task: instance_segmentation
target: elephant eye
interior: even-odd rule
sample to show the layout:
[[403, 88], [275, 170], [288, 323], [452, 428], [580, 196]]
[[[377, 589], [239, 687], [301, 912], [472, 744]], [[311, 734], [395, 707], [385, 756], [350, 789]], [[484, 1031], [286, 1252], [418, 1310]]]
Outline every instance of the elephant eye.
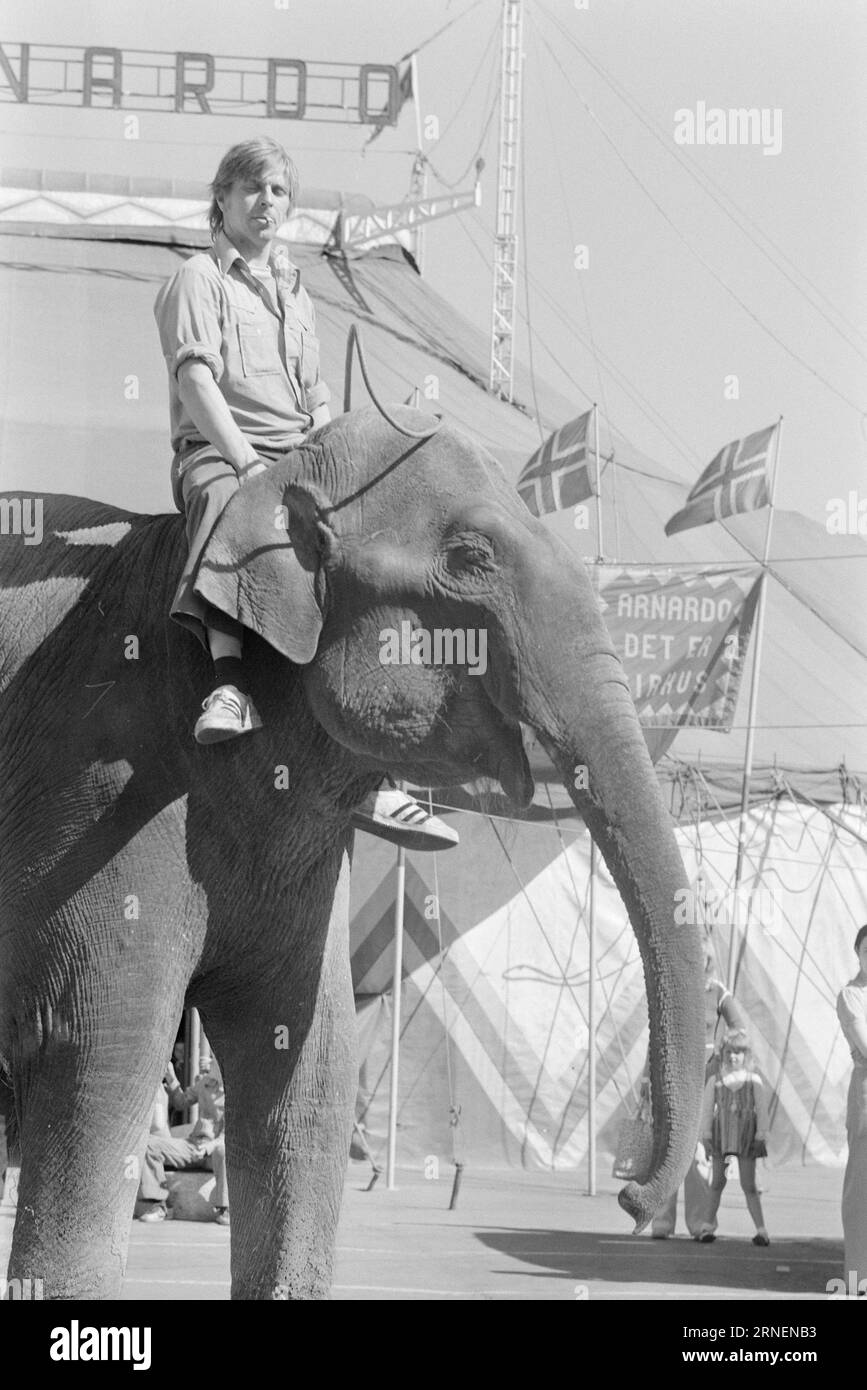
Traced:
[[470, 537], [453, 538], [449, 543], [446, 555], [448, 568], [453, 574], [468, 570], [489, 569], [494, 559], [493, 547], [486, 537], [475, 535]]

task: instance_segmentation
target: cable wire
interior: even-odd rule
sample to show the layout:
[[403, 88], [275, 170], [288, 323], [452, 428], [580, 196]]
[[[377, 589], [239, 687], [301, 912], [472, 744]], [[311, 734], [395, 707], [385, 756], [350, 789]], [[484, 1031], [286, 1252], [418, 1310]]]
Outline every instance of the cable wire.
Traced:
[[[563, 207], [568, 225], [570, 247], [574, 248], [577, 244], [570, 206], [566, 191], [565, 180], [553, 121], [551, 115], [547, 83], [541, 79], [538, 84], [542, 91], [544, 108], [549, 132], [550, 147], [554, 155]], [[583, 274], [578, 273], [578, 284], [590, 344], [593, 356], [603, 413], [609, 433], [609, 438], [613, 439], [612, 422], [603, 375], [594, 335]], [[613, 467], [612, 474], [613, 511], [615, 530], [615, 551], [619, 554], [621, 548], [619, 518], [616, 494], [617, 468]], [[532, 30], [533, 48], [537, 69], [541, 72], [538, 49], [538, 37], [534, 20]]]
[[483, 0], [474, 0], [466, 9], [448, 21], [427, 38], [405, 53], [399, 60], [402, 63], [429, 46], [450, 29], [457, 24], [481, 4]]
[[810, 279], [758, 224], [711, 176], [684, 157], [668, 136], [639, 103], [609, 71], [571, 35], [562, 22], [543, 5], [538, 7], [557, 28], [561, 35], [602, 79], [662, 147], [685, 171], [724, 214], [807, 302], [849, 346], [867, 360], [867, 355], [839, 327], [820, 306], [814, 303], [798, 283], [742, 223], [739, 218], [754, 228], [778, 256], [789, 265], [854, 334], [864, 337], [863, 331], [849, 321], [843, 313]]
[[609, 147], [630, 176], [679, 240], [710, 276], [756, 325], [789, 356], [840, 400], [861, 416], [865, 415], [865, 406], [857, 403], [841, 391], [780, 338], [746, 303], [681, 231], [635, 170], [631, 166], [588, 103], [577, 90], [544, 35], [539, 35], [567, 85], [579, 101]]
[[[443, 141], [460, 114], [470, 95], [475, 89], [477, 80], [499, 31], [499, 20], [495, 20], [481, 57], [474, 71], [464, 94], [447, 123], [424, 157], [434, 173], [436, 173], [428, 155]], [[495, 91], [491, 111], [483, 128], [476, 152], [467, 164], [467, 171], [472, 167], [482, 147], [493, 112], [496, 108], [496, 93]], [[490, 99], [490, 91], [492, 83], [492, 76], [497, 74], [493, 63], [488, 78], [488, 91], [482, 104], [483, 111]], [[449, 188], [455, 187], [465, 175], [451, 184], [440, 175], [436, 174], [439, 181]]]

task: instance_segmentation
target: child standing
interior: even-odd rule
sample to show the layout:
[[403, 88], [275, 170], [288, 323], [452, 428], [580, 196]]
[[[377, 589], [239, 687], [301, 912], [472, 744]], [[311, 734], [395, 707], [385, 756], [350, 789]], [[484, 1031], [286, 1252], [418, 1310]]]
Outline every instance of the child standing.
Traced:
[[717, 1211], [726, 1182], [726, 1163], [728, 1156], [733, 1155], [738, 1159], [741, 1186], [756, 1229], [753, 1244], [765, 1247], [771, 1243], [764, 1222], [760, 1198], [756, 1185], [756, 1160], [765, 1156], [769, 1125], [767, 1101], [762, 1080], [752, 1068], [746, 1031], [733, 1028], [724, 1037], [720, 1073], [707, 1081], [704, 1094], [700, 1134], [712, 1164], [708, 1213], [698, 1237], [703, 1244], [715, 1240]]

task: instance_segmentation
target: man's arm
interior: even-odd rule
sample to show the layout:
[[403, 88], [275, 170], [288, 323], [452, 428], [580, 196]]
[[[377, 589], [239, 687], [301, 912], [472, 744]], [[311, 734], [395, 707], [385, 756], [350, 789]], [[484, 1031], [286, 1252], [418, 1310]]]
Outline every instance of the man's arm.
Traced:
[[181, 1109], [185, 1100], [184, 1091], [177, 1077], [173, 1064], [169, 1062], [162, 1082], [168, 1094], [169, 1108]]
[[243, 481], [266, 467], [260, 461], [254, 471], [251, 466], [257, 464], [257, 456], [254, 448], [238, 427], [208, 365], [201, 360], [191, 359], [181, 364], [177, 377], [181, 400], [201, 435], [220, 452], [221, 456], [233, 467]]
[[332, 417], [328, 404], [323, 404], [312, 410], [312, 428], [316, 429], [330, 421]]

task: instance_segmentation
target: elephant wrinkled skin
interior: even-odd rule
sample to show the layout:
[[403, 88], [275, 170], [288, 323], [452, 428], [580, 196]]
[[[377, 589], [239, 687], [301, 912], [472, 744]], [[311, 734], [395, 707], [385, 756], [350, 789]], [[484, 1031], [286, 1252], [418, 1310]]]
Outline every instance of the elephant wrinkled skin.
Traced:
[[[0, 630], [0, 948], [0, 1065], [10, 1081], [23, 1161], [9, 1277], [42, 1278], [47, 1299], [118, 1297], [150, 1107], [184, 1003], [197, 1005], [223, 1070], [227, 1097], [233, 1298], [320, 1298], [328, 1293], [356, 1082], [354, 1015], [348, 953], [348, 887], [352, 811], [387, 769], [423, 785], [497, 777], [516, 805], [528, 804], [533, 791], [520, 725], [535, 729], [592, 832], [624, 899], [640, 945], [649, 1000], [655, 1139], [651, 1174], [620, 1194], [640, 1228], [680, 1181], [694, 1150], [703, 1076], [702, 957], [696, 929], [674, 926], [674, 904], [685, 875], [627, 687], [583, 566], [528, 512], [491, 457], [447, 425], [425, 442], [402, 438], [372, 409], [341, 417], [238, 492], [214, 530], [199, 580], [203, 594], [253, 630], [246, 647], [253, 695], [265, 729], [231, 743], [198, 748], [189, 730], [211, 673], [203, 650], [167, 617], [185, 546], [180, 516], [142, 516], [71, 497], [47, 497], [42, 544], [4, 535], [0, 548], [4, 601]], [[485, 631], [485, 673], [453, 665], [382, 665], [381, 634], [409, 620], [415, 628]], [[421, 417], [393, 408], [414, 429]]]

